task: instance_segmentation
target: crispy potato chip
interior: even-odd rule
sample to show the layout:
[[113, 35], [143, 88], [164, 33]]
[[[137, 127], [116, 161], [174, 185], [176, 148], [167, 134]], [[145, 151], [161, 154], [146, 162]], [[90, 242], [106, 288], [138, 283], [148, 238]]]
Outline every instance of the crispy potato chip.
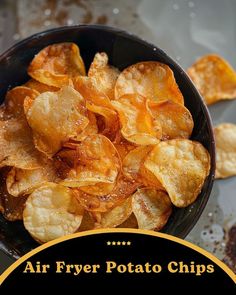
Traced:
[[[91, 104], [88, 101], [86, 104], [87, 109], [95, 113], [96, 114], [101, 115], [97, 117], [98, 129], [99, 132], [107, 137], [112, 140], [114, 137], [119, 128], [119, 121], [118, 116], [116, 112], [110, 109]], [[104, 119], [102, 120], [101, 121], [101, 116]]]
[[126, 176], [136, 180], [142, 182], [141, 176], [140, 173], [140, 168], [145, 159], [148, 154], [153, 148], [153, 146], [139, 146], [129, 152], [123, 160], [123, 171]]
[[147, 145], [154, 144], [158, 143], [162, 133], [160, 128], [154, 127], [152, 118], [149, 112], [146, 107], [146, 99], [142, 96], [135, 94], [130, 95], [126, 95], [119, 98], [119, 101], [112, 101], [112, 105], [115, 107], [119, 114], [120, 121], [122, 126], [121, 133], [127, 140], [136, 144], [143, 145]]
[[146, 186], [153, 186], [157, 188], [163, 188], [161, 184], [157, 178], [148, 170], [145, 168], [144, 163], [145, 160], [150, 151], [153, 149], [153, 146], [139, 146], [129, 152], [123, 160], [123, 171], [125, 175]]
[[15, 117], [18, 117], [24, 114], [24, 110], [23, 106], [24, 104], [24, 100], [26, 97], [33, 100], [39, 95], [39, 92], [30, 88], [23, 86], [18, 86], [14, 88], [7, 92], [5, 100], [6, 112], [10, 113], [11, 114]]
[[58, 87], [50, 86], [46, 84], [44, 84], [34, 79], [31, 79], [25, 83], [24, 86], [25, 86], [34, 90], [38, 91], [39, 93], [50, 92], [54, 92], [59, 91], [59, 88]]
[[99, 223], [100, 227], [103, 228], [113, 228], [118, 226], [128, 219], [132, 213], [132, 198], [130, 197], [126, 199], [122, 202], [122, 203], [109, 211], [101, 214], [101, 219]]
[[34, 101], [35, 100], [27, 96], [24, 100], [23, 105], [24, 113], [26, 117], [27, 113], [31, 107]]
[[224, 178], [236, 175], [236, 126], [235, 124], [227, 123], [222, 123], [214, 128], [215, 137], [216, 143], [216, 178]]
[[114, 145], [117, 150], [122, 161], [123, 161], [123, 160], [128, 153], [132, 150], [136, 148], [136, 146], [129, 142], [125, 140], [123, 141], [122, 139], [122, 141], [118, 143], [114, 143]]
[[94, 79], [96, 87], [102, 92], [106, 94], [110, 99], [114, 99], [114, 90], [116, 81], [120, 73], [118, 69], [112, 66], [108, 65], [108, 57], [106, 53], [104, 52], [100, 52], [102, 53], [96, 53], [93, 61], [90, 66], [88, 73], [88, 76], [93, 79]]
[[162, 63], [157, 62], [153, 61], [149, 61], [145, 62], [140, 62], [136, 64], [130, 66], [124, 70], [119, 76], [116, 83], [115, 88], [115, 99], [119, 100], [123, 95], [128, 94], [139, 94], [153, 101], [169, 100], [173, 101], [177, 103], [184, 104], [184, 99], [182, 94], [175, 80], [174, 75], [170, 67]]
[[168, 139], [185, 138], [190, 138], [194, 125], [193, 119], [191, 114], [187, 108], [182, 105], [169, 100], [166, 101], [157, 102], [147, 101], [148, 108], [150, 112], [153, 117], [154, 127], [155, 125], [158, 129], [160, 125], [162, 129], [162, 139], [164, 140]]
[[114, 188], [116, 184], [116, 182], [112, 183], [92, 183], [94, 184], [88, 183], [90, 185], [80, 187], [80, 190], [89, 194], [97, 196], [102, 196], [111, 193]]
[[109, 109], [114, 110], [114, 109], [108, 96], [104, 93], [100, 91], [97, 87], [95, 83], [91, 78], [82, 76], [79, 76], [75, 78], [74, 77], [73, 82], [74, 87], [86, 100], [86, 101], [93, 105], [104, 107]]
[[74, 233], [79, 227], [81, 223], [83, 215], [83, 210], [73, 193], [69, 188], [50, 182], [37, 189], [28, 197], [23, 214], [23, 219], [24, 225], [33, 238], [40, 242], [46, 242], [68, 234]]
[[107, 194], [108, 195], [99, 196], [91, 195], [84, 192], [79, 189], [74, 189], [74, 190], [81, 205], [87, 210], [93, 212], [106, 212], [117, 206], [122, 203], [122, 201], [126, 199], [127, 197], [131, 196], [140, 184], [139, 184], [132, 180], [128, 179], [122, 175], [118, 179], [114, 188], [111, 193]]
[[83, 140], [88, 136], [93, 134], [97, 134], [98, 133], [98, 129], [96, 117], [93, 112], [88, 111], [87, 114], [88, 120], [89, 118], [89, 122], [88, 124], [83, 131], [74, 138], [74, 140], [78, 141], [82, 141]]
[[99, 90], [96, 85], [91, 78], [85, 77], [78, 77], [73, 80], [75, 89], [80, 92], [82, 96], [86, 99], [86, 108], [90, 111], [96, 114], [101, 115], [104, 119], [104, 123], [101, 131], [101, 127], [99, 132], [109, 137], [117, 132], [119, 128], [119, 121], [118, 116], [112, 105], [110, 100], [107, 95]]
[[162, 229], [167, 222], [170, 215], [172, 211], [172, 205], [170, 199], [167, 194], [167, 193], [160, 190], [157, 190], [153, 188], [141, 188], [143, 189], [138, 189], [136, 193], [132, 197], [132, 208], [133, 212], [137, 219], [138, 225], [139, 228], [149, 230], [154, 230], [158, 231]]
[[90, 213], [91, 212], [85, 211], [84, 210], [83, 218], [80, 226], [78, 230], [79, 232], [84, 231], [90, 230], [94, 229], [95, 225], [95, 222], [93, 218]]
[[121, 224], [117, 227], [120, 228], [138, 228], [137, 220], [134, 214], [132, 213], [127, 220], [126, 220]]
[[[60, 183], [66, 186], [73, 187], [78, 187], [90, 185], [94, 186], [94, 185], [99, 183], [108, 184], [114, 184], [118, 175], [120, 168], [120, 160], [117, 151], [114, 146], [109, 139], [104, 136], [99, 134], [94, 134], [96, 135], [91, 135], [85, 138], [85, 140], [78, 144], [76, 151], [67, 151], [66, 155], [63, 151], [57, 154], [61, 159], [66, 158], [66, 162], [71, 161], [74, 168], [70, 170], [70, 171], [66, 178]], [[99, 186], [94, 190], [98, 191], [100, 190]], [[106, 193], [109, 193], [110, 189], [108, 185], [109, 191]], [[102, 188], [105, 189], [106, 185]]]
[[145, 167], [153, 173], [158, 179], [166, 190], [173, 204], [178, 207], [185, 207], [194, 202], [201, 190], [205, 180], [209, 173], [210, 165], [210, 157], [208, 152], [200, 143], [191, 141], [186, 139], [177, 139], [175, 140], [163, 141], [156, 145], [147, 157], [144, 163]]
[[10, 168], [9, 167], [5, 167], [0, 170], [0, 213], [2, 213], [5, 218], [9, 221], [13, 221], [22, 220], [23, 218], [23, 211], [26, 200], [28, 196], [22, 196], [18, 198], [16, 198], [10, 195], [7, 190], [6, 185], [6, 178]]
[[32, 170], [19, 169], [14, 167], [11, 169], [7, 176], [6, 183], [8, 192], [12, 195], [12, 196], [17, 197], [21, 195], [29, 194], [35, 189], [47, 182], [54, 182], [58, 179], [57, 175], [56, 170], [52, 162], [48, 161], [46, 165], [41, 168], [36, 169]]
[[26, 169], [34, 169], [38, 168], [42, 166], [43, 155], [37, 150], [35, 148], [32, 137], [32, 133], [24, 117], [16, 119], [16, 117], [6, 121], [0, 121], [0, 167], [7, 166], [12, 166], [17, 168]]
[[40, 82], [47, 85], [51, 86], [60, 87], [64, 86], [69, 85], [69, 81], [74, 77], [81, 75], [86, 75], [85, 68], [83, 61], [81, 57], [79, 48], [76, 44], [67, 42], [69, 43], [61, 43], [50, 45], [41, 50], [34, 58], [28, 68], [28, 73], [31, 77]]
[[83, 97], [75, 90], [69, 86], [65, 86], [58, 92], [46, 92], [39, 95], [33, 102], [26, 115], [29, 124], [33, 131], [35, 145], [37, 149], [49, 156], [51, 156], [57, 152], [62, 146], [64, 142], [68, 141], [70, 138], [74, 138], [80, 134], [86, 127], [89, 123], [87, 116], [87, 112], [85, 108], [85, 103]]
[[210, 54], [202, 57], [193, 64], [187, 71], [190, 77], [208, 105], [212, 104], [220, 100], [225, 99], [236, 99], [236, 73], [226, 60], [219, 56], [214, 54]]

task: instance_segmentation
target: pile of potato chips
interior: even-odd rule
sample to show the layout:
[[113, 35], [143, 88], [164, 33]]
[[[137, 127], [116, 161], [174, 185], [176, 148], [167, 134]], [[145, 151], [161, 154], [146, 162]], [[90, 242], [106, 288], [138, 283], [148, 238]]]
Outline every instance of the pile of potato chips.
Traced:
[[77, 45], [73, 43], [60, 43], [47, 46], [35, 56], [28, 68], [28, 73], [31, 78], [26, 84], [13, 88], [7, 92], [4, 104], [1, 108], [0, 149], [1, 184], [0, 209], [7, 220], [23, 220], [25, 227], [35, 240], [42, 243], [70, 233], [97, 228], [128, 227], [156, 230], [161, 230], [166, 224], [174, 206], [185, 207], [194, 202], [199, 194], [210, 169], [210, 159], [208, 151], [198, 142], [190, 140], [194, 124], [191, 114], [184, 105], [184, 98], [175, 80], [173, 72], [167, 65], [157, 62], [141, 62], [130, 66], [121, 72], [108, 63], [107, 53], [97, 53], [87, 73]]
[[[215, 54], [211, 54], [202, 57], [198, 60], [188, 69], [188, 73], [197, 88], [202, 95], [207, 105], [210, 105], [222, 100], [229, 100], [236, 99], [236, 72], [225, 59]], [[214, 128], [216, 144], [216, 178], [227, 178], [236, 175], [236, 125], [231, 123], [222, 123]]]

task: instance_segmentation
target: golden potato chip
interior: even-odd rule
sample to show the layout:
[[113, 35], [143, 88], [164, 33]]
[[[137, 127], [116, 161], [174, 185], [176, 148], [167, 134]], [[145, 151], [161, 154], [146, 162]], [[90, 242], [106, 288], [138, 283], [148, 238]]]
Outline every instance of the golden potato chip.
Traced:
[[216, 143], [216, 178], [224, 178], [236, 175], [236, 126], [235, 124], [227, 123], [222, 123], [214, 128], [215, 137]]
[[90, 213], [91, 212], [85, 211], [84, 212], [83, 217], [80, 227], [79, 226], [78, 232], [90, 230], [94, 229], [95, 225], [95, 222], [93, 218]]
[[87, 115], [89, 122], [88, 124], [83, 131], [79, 134], [78, 133], [74, 139], [74, 140], [78, 141], [82, 141], [83, 140], [88, 136], [93, 134], [97, 134], [98, 133], [98, 129], [96, 117], [93, 112], [88, 111], [87, 114]]
[[173, 101], [177, 103], [184, 104], [184, 99], [182, 94], [178, 87], [173, 73], [169, 66], [159, 62], [151, 61], [144, 62], [140, 62], [132, 65], [125, 69], [119, 76], [116, 83], [115, 88], [115, 99], [120, 99], [123, 95], [128, 94], [139, 94], [153, 101], [169, 100]]
[[99, 225], [103, 228], [113, 228], [118, 226], [128, 219], [132, 213], [132, 198], [130, 197], [126, 199], [123, 202], [117, 206], [109, 211], [101, 214], [101, 219], [99, 223]]
[[59, 91], [59, 88], [58, 87], [50, 86], [46, 84], [44, 84], [34, 79], [31, 79], [25, 83], [24, 86], [25, 86], [34, 90], [38, 91], [39, 93], [50, 92], [54, 92]]
[[141, 145], [147, 145], [154, 144], [158, 143], [162, 133], [160, 128], [154, 127], [152, 118], [149, 112], [146, 107], [146, 99], [142, 96], [135, 94], [130, 95], [126, 95], [119, 98], [119, 101], [112, 101], [112, 104], [118, 112], [120, 120], [122, 126], [121, 131], [122, 135], [129, 141]]
[[34, 99], [39, 95], [39, 92], [30, 88], [23, 86], [18, 86], [14, 88], [7, 92], [5, 100], [6, 112], [10, 113], [11, 114], [15, 117], [22, 116], [20, 115], [24, 114], [24, 107], [23, 109], [24, 104], [24, 100], [26, 97], [33, 100]]
[[21, 196], [18, 198], [16, 198], [10, 195], [7, 190], [6, 185], [6, 178], [10, 168], [9, 167], [5, 167], [0, 170], [0, 211], [7, 220], [10, 221], [22, 220], [23, 218], [23, 211], [26, 200], [28, 196]]
[[226, 60], [219, 56], [214, 54], [210, 54], [202, 57], [193, 64], [187, 71], [190, 77], [208, 105], [212, 104], [220, 100], [225, 99], [236, 99], [236, 73]]
[[31, 98], [27, 96], [27, 98], [26, 96], [23, 103], [23, 107], [25, 116], [27, 115], [27, 113], [31, 107], [34, 101], [35, 100]]
[[126, 140], [122, 140], [122, 141], [118, 143], [114, 143], [114, 145], [118, 152], [121, 160], [123, 161], [123, 160], [128, 153], [132, 150], [136, 148], [136, 146]]
[[70, 86], [66, 86], [57, 92], [46, 92], [39, 95], [33, 102], [26, 115], [28, 122], [33, 131], [35, 145], [37, 149], [49, 156], [51, 156], [57, 152], [62, 146], [64, 142], [68, 141], [70, 138], [74, 138], [83, 132], [83, 131], [89, 123], [87, 116], [87, 112], [85, 108], [85, 102], [82, 96]]
[[127, 197], [131, 196], [140, 184], [121, 175], [116, 182], [116, 184], [112, 192], [106, 195], [100, 196], [91, 195], [84, 192], [79, 189], [74, 189], [74, 190], [81, 205], [87, 210], [93, 212], [106, 212], [117, 206], [122, 203], [122, 201], [126, 199]]
[[156, 102], [148, 101], [147, 105], [149, 110], [153, 117], [154, 126], [161, 127], [162, 131], [162, 139], [164, 140], [168, 139], [185, 138], [190, 138], [194, 125], [193, 119], [191, 114], [187, 108], [182, 105], [169, 100], [166, 101]]
[[143, 189], [138, 189], [136, 193], [132, 197], [132, 208], [133, 212], [137, 219], [138, 225], [139, 228], [149, 230], [154, 230], [158, 231], [162, 229], [167, 222], [170, 215], [172, 211], [172, 205], [170, 199], [167, 194], [167, 193], [160, 190], [157, 190], [153, 188], [141, 188]]
[[93, 61], [90, 66], [88, 73], [88, 76], [93, 79], [94, 79], [96, 87], [102, 92], [106, 94], [110, 99], [114, 99], [114, 89], [116, 81], [120, 73], [118, 69], [110, 65], [108, 65], [108, 57], [106, 53], [104, 52], [100, 52], [102, 53], [96, 53]]
[[[99, 90], [96, 85], [91, 78], [85, 77], [78, 77], [73, 80], [75, 90], [80, 92], [82, 96], [86, 99], [86, 108], [90, 111], [96, 114], [101, 115], [104, 119], [104, 125], [101, 131], [101, 127], [99, 132], [103, 134], [109, 137], [116, 133], [119, 128], [119, 120], [116, 112], [109, 99], [107, 95]], [[99, 123], [98, 126], [99, 127]]]
[[140, 168], [145, 159], [148, 154], [153, 148], [153, 146], [139, 146], [129, 152], [123, 160], [123, 171], [126, 176], [136, 180], [142, 182], [142, 178], [140, 174]]
[[81, 186], [80, 189], [81, 190], [86, 193], [89, 194], [97, 196], [103, 196], [107, 194], [111, 193], [114, 188], [116, 184], [115, 180], [114, 183], [94, 183], [88, 182], [88, 183], [87, 187], [86, 185]]
[[210, 157], [208, 152], [200, 143], [191, 141], [186, 139], [177, 139], [175, 140], [163, 141], [156, 145], [147, 157], [144, 163], [145, 167], [153, 173], [161, 183], [167, 192], [173, 204], [178, 207], [185, 207], [194, 202], [201, 190], [205, 180], [209, 173], [210, 165]]
[[33, 190], [47, 182], [55, 182], [57, 179], [57, 175], [56, 170], [52, 162], [48, 161], [46, 165], [45, 165], [41, 168], [30, 170], [21, 169], [13, 167], [10, 171], [7, 176], [6, 183], [8, 192], [12, 195], [12, 196], [17, 197], [21, 195], [30, 194]]
[[83, 215], [83, 210], [73, 193], [69, 188], [50, 182], [37, 189], [28, 197], [23, 214], [23, 220], [25, 228], [31, 235], [35, 239], [40, 242], [46, 242], [68, 234], [74, 233], [79, 227], [81, 223]]
[[12, 166], [17, 168], [26, 169], [34, 169], [38, 168], [42, 166], [42, 161], [43, 157], [41, 153], [37, 150], [35, 148], [32, 137], [32, 133], [24, 117], [16, 119], [16, 117], [6, 121], [0, 121], [0, 167], [7, 166]]
[[117, 227], [120, 228], [138, 228], [137, 220], [134, 214], [132, 213], [127, 220], [126, 220], [121, 224]]
[[67, 42], [69, 43], [61, 43], [50, 45], [41, 50], [34, 58], [30, 64], [28, 68], [28, 73], [31, 77], [40, 82], [47, 85], [51, 86], [60, 87], [64, 86], [69, 85], [69, 80], [77, 76], [86, 74], [84, 65], [83, 61], [81, 57], [79, 48], [76, 44]]
[[[68, 156], [70, 162], [72, 158], [73, 169], [71, 169], [66, 178], [61, 183], [66, 186], [73, 187], [78, 187], [90, 185], [94, 186], [94, 185], [99, 183], [108, 184], [112, 184], [116, 181], [120, 168], [120, 160], [117, 151], [114, 146], [109, 139], [104, 136], [99, 134], [94, 134], [96, 135], [91, 135], [85, 138], [85, 140], [78, 144], [76, 151], [67, 151], [66, 156], [64, 151], [58, 153], [58, 157], [62, 159], [66, 157], [68, 162]], [[99, 190], [99, 186], [98, 188], [94, 188], [95, 190]], [[106, 186], [103, 187], [105, 190]]]
[[144, 163], [145, 160], [150, 151], [153, 149], [153, 146], [139, 146], [129, 152], [123, 160], [123, 171], [126, 176], [131, 178], [138, 182], [139, 182], [145, 186], [152, 186], [156, 188], [163, 188], [160, 182], [150, 171], [145, 168]]

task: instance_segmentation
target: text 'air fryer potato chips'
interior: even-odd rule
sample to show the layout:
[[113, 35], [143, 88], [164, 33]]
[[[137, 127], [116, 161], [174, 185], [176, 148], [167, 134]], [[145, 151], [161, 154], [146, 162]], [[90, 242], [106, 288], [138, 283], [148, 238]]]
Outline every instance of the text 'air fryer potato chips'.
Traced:
[[210, 159], [209, 154], [202, 144], [191, 140], [194, 123], [190, 112], [184, 105], [184, 99], [170, 67], [157, 61], [139, 62], [121, 71], [109, 64], [106, 52], [96, 53], [87, 73], [78, 46], [70, 42], [49, 45], [35, 56], [28, 67], [29, 81], [8, 91], [4, 103], [1, 107], [0, 134], [0, 169], [1, 176], [0, 211], [7, 220], [22, 220], [26, 229], [36, 241], [43, 243], [70, 233], [97, 228], [128, 227], [160, 231], [165, 225], [174, 207], [185, 207], [194, 202], [200, 193], [210, 169]]

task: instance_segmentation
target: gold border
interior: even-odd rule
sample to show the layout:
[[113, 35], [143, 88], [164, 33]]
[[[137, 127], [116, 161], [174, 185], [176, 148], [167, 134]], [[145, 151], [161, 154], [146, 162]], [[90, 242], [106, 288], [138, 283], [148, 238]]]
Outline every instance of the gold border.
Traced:
[[57, 244], [61, 242], [65, 241], [79, 237], [87, 236], [95, 234], [112, 233], [120, 232], [123, 233], [129, 233], [144, 234], [148, 235], [162, 238], [176, 242], [194, 250], [205, 256], [211, 260], [227, 273], [228, 275], [234, 282], [236, 285], [236, 274], [225, 264], [216, 257], [207, 251], [189, 242], [173, 236], [159, 232], [155, 232], [147, 230], [135, 229], [106, 229], [104, 230], [99, 229], [95, 230], [92, 230], [73, 234], [62, 237], [49, 242], [42, 245], [29, 252], [20, 258], [15, 262], [6, 270], [0, 276], [0, 286], [4, 281], [20, 264], [24, 262], [29, 258], [41, 251], [49, 247]]

